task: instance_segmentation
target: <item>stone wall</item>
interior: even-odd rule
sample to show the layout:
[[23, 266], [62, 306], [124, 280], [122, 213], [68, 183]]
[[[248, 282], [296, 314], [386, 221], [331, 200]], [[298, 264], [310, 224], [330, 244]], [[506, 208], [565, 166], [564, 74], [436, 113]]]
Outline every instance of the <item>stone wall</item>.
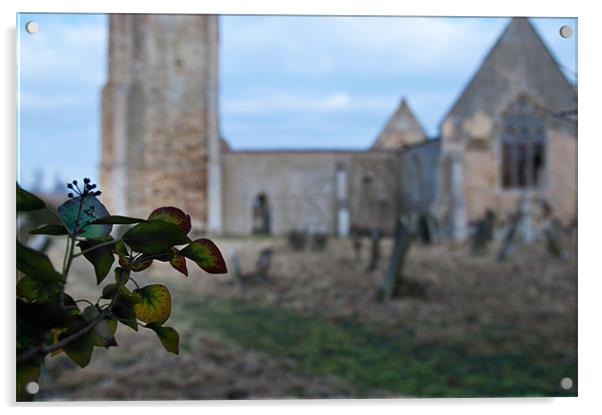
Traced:
[[[101, 180], [113, 212], [145, 217], [155, 207], [170, 205], [180, 207], [191, 215], [198, 231], [206, 231], [208, 218], [208, 184], [210, 180], [207, 167], [211, 163], [219, 165], [219, 160], [210, 160], [211, 147], [219, 149], [217, 110], [217, 17], [194, 15], [110, 15], [109, 78], [103, 92], [103, 154]], [[220, 157], [220, 152], [212, 151], [213, 159]]]
[[[226, 234], [249, 234], [253, 228], [253, 204], [255, 197], [262, 193], [266, 195], [270, 209], [272, 233], [283, 234], [296, 228], [335, 234], [337, 227], [336, 202], [336, 170], [342, 167], [348, 171], [348, 178], [351, 225], [366, 227], [388, 223], [396, 208], [396, 194], [395, 153], [332, 151], [248, 151], [224, 152], [224, 202], [223, 206], [224, 230]], [[362, 190], [362, 178], [368, 175], [373, 177], [373, 182], [384, 197], [383, 211], [379, 213], [380, 206], [364, 203], [365, 199]]]

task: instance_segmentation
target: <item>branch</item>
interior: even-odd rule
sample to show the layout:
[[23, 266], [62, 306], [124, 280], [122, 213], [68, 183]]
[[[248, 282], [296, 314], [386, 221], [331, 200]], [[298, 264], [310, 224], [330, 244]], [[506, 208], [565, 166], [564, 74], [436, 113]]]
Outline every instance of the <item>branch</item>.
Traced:
[[58, 350], [87, 333], [101, 320], [110, 315], [110, 311], [103, 310], [98, 317], [74, 333], [60, 341], [51, 345], [42, 345], [31, 348], [17, 356], [17, 364], [28, 360], [37, 354], [41, 354], [45, 355], [54, 351]]

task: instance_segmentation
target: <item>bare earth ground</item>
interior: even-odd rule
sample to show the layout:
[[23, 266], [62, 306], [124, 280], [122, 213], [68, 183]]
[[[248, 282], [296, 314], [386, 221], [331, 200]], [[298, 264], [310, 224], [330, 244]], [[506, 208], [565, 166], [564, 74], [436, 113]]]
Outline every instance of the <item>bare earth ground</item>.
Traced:
[[[189, 262], [190, 277], [186, 278], [160, 263], [152, 266], [151, 271], [134, 275], [139, 284], [162, 281], [172, 290], [174, 308], [168, 324], [180, 332], [181, 348], [179, 357], [164, 351], [153, 332], [142, 329], [137, 333], [121, 325], [116, 337], [119, 347], [108, 350], [96, 349], [91, 364], [82, 371], [63, 355], [49, 358], [41, 382], [39, 400], [202, 399], [428, 396], [528, 396], [576, 394], [576, 386], [569, 392], [560, 389], [560, 379], [568, 375], [576, 382], [576, 344], [577, 276], [575, 243], [571, 243], [567, 260], [553, 259], [540, 243], [522, 247], [505, 263], [495, 262], [495, 248], [483, 257], [470, 256], [467, 246], [411, 246], [404, 274], [428, 287], [426, 298], [403, 298], [383, 304], [374, 300], [385, 269], [392, 241], [384, 240], [378, 270], [365, 273], [368, 248], [366, 239], [360, 263], [356, 259], [349, 240], [329, 240], [326, 252], [293, 252], [282, 238], [216, 239], [226, 257], [235, 249], [240, 256], [243, 273], [252, 273], [260, 250], [269, 246], [274, 252], [269, 280], [239, 285], [232, 275], [212, 276], [196, 271]], [[82, 260], [74, 265], [72, 297], [94, 300], [95, 284], [91, 266]], [[61, 258], [62, 248], [58, 243], [52, 249], [52, 258]]]

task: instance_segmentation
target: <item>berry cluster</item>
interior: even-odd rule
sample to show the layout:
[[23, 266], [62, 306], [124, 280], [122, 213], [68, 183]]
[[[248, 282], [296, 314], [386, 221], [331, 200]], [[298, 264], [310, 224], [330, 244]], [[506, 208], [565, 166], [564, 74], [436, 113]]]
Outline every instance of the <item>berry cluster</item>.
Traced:
[[[77, 180], [73, 180], [72, 183], [67, 183], [67, 188], [73, 190], [77, 196], [82, 197], [89, 196], [87, 195], [93, 196], [97, 196], [101, 195], [102, 191], [93, 191], [98, 186], [95, 184], [91, 184], [91, 180], [88, 178], [84, 178], [83, 181], [84, 182], [83, 191], [78, 185]], [[66, 195], [70, 198], [77, 197], [71, 192]]]

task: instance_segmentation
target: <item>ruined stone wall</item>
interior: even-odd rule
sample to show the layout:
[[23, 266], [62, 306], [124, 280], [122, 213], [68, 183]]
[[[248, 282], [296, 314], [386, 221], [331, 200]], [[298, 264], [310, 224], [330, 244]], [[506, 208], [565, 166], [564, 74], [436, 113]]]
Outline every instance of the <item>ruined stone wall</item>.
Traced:
[[[335, 233], [337, 224], [335, 186], [337, 166], [345, 168], [348, 173], [348, 179], [351, 226], [373, 226], [373, 223], [389, 226], [396, 208], [395, 155], [391, 153], [308, 151], [281, 152], [277, 151], [258, 152], [235, 151], [224, 154], [224, 211], [224, 231], [228, 234], [249, 234], [253, 227], [253, 202], [255, 197], [261, 193], [266, 194], [271, 213], [272, 233], [283, 234], [294, 229]], [[374, 206], [365, 203], [365, 196], [362, 192], [362, 178], [366, 175], [370, 175], [383, 185], [384, 209], [378, 213]]]
[[475, 221], [481, 218], [487, 209], [494, 210], [499, 218], [507, 218], [510, 213], [516, 210], [521, 198], [526, 195], [532, 201], [543, 200], [548, 201], [554, 210], [554, 215], [565, 223], [569, 223], [577, 217], [577, 141], [575, 128], [566, 122], [556, 121], [548, 117], [545, 136], [545, 156], [542, 182], [537, 189], [524, 189], [502, 188], [502, 170], [500, 140], [500, 129], [496, 120], [479, 112], [465, 120], [462, 129], [462, 138], [464, 195], [467, 221]]
[[[144, 217], [155, 207], [169, 205], [181, 207], [191, 215], [198, 231], [206, 230], [208, 215], [208, 176], [209, 152], [212, 145], [219, 148], [217, 110], [217, 17], [193, 15], [110, 15], [110, 38], [116, 39], [109, 46], [109, 79], [103, 93], [103, 186], [117, 212]], [[125, 168], [120, 171], [116, 157], [121, 157]], [[118, 90], [120, 105], [113, 105]], [[219, 157], [219, 152], [213, 152], [213, 158]], [[211, 160], [219, 165], [220, 160]]]
[[337, 162], [349, 164], [349, 153], [305, 152], [234, 152], [224, 153], [224, 202], [223, 206], [224, 220], [224, 230], [226, 234], [250, 234], [253, 227], [253, 199], [262, 192], [266, 195], [270, 209], [272, 233], [283, 234], [294, 229], [303, 229], [333, 233], [335, 229], [335, 170]]

